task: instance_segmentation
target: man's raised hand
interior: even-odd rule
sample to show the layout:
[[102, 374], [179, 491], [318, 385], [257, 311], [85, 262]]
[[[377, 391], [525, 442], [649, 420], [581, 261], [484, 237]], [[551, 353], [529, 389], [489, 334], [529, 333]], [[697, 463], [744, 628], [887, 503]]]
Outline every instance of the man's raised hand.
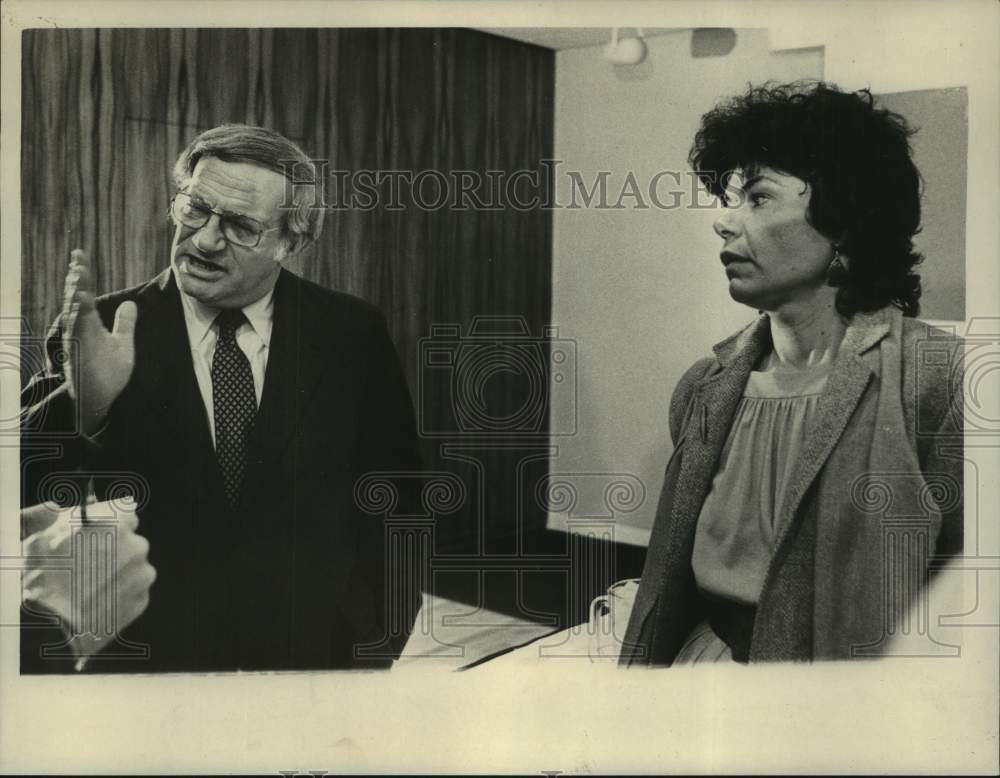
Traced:
[[106, 329], [95, 306], [95, 299], [90, 262], [85, 252], [76, 248], [71, 254], [70, 270], [66, 278], [62, 324], [63, 346], [67, 356], [66, 375], [70, 392], [79, 405], [84, 432], [91, 434], [100, 428], [112, 403], [121, 393], [130, 379], [135, 361], [134, 332], [138, 312], [134, 301], [125, 301], [118, 307], [111, 333]]

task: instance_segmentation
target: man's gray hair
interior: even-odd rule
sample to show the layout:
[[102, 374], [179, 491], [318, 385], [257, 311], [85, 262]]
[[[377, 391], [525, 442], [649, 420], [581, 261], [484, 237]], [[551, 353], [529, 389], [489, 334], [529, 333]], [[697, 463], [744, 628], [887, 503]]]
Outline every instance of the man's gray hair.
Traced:
[[279, 173], [295, 184], [293, 188], [292, 207], [285, 210], [284, 226], [286, 233], [292, 233], [306, 245], [316, 241], [321, 232], [324, 213], [323, 202], [323, 182], [318, 176], [316, 166], [299, 146], [275, 131], [263, 127], [241, 124], [225, 124], [206, 131], [197, 136], [178, 157], [173, 169], [173, 178], [178, 189], [182, 189], [190, 178], [199, 160], [204, 157], [214, 157], [224, 162], [238, 162], [254, 164]]

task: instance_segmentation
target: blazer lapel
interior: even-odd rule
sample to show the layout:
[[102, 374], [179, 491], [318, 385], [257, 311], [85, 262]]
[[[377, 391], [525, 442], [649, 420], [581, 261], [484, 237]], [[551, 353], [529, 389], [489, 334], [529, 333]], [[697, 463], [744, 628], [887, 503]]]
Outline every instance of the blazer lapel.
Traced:
[[716, 471], [718, 460], [729, 434], [731, 423], [741, 399], [750, 373], [770, 343], [769, 323], [766, 317], [762, 317], [742, 332], [714, 347], [716, 356], [723, 370], [705, 378], [695, 389], [693, 400], [694, 405], [688, 421], [682, 467], [677, 486], [677, 495], [673, 516], [678, 538], [683, 538], [685, 545], [691, 545], [694, 527], [703, 502]]
[[[877, 344], [890, 330], [888, 315], [884, 310], [871, 314], [856, 314], [848, 328], [833, 366], [825, 389], [818, 400], [815, 421], [811, 426], [801, 454], [789, 483], [789, 490], [778, 518], [779, 535], [776, 548], [780, 548], [789, 531], [803, 499], [843, 433], [873, 375], [872, 369], [862, 355]], [[769, 570], [764, 587], [772, 574]]]
[[[679, 603], [662, 604], [667, 600], [686, 597], [695, 529], [702, 504], [717, 470], [717, 464], [750, 373], [761, 356], [770, 346], [770, 320], [764, 315], [756, 323], [715, 347], [716, 357], [722, 369], [704, 379], [696, 388], [692, 399], [693, 407], [683, 436], [684, 444], [680, 473], [674, 491], [666, 504], [673, 504], [669, 516], [658, 516], [649, 548], [650, 571], [657, 577], [653, 578], [655, 597], [637, 597], [636, 630], [637, 634], [658, 605], [667, 613], [680, 613]], [[849, 326], [825, 391], [820, 399], [815, 425], [798, 461], [783, 508], [779, 548], [788, 536], [792, 518], [844, 430], [874, 373], [863, 355], [889, 332], [889, 323], [884, 312], [856, 315]], [[670, 630], [673, 626], [656, 619], [652, 629], [652, 644], [657, 644], [657, 631]], [[765, 584], [765, 591], [774, 571], [773, 560]], [[662, 534], [655, 531], [662, 525]]]
[[[767, 317], [761, 317], [746, 329], [716, 346], [714, 351], [723, 370], [705, 378], [694, 390], [691, 410], [686, 429], [682, 432], [684, 449], [681, 459], [680, 472], [673, 495], [669, 496], [672, 507], [668, 521], [664, 522], [665, 534], [651, 538], [650, 550], [651, 570], [656, 576], [654, 587], [655, 597], [645, 600], [646, 612], [637, 614], [640, 620], [647, 618], [655, 603], [664, 597], [683, 596], [685, 579], [690, 575], [690, 560], [693, 547], [694, 533], [701, 507], [717, 468], [717, 463], [729, 433], [731, 422], [741, 399], [750, 372], [771, 341]], [[672, 626], [656, 623], [653, 629], [653, 643], [659, 628]], [[657, 517], [658, 526], [668, 517]], [[677, 612], [672, 607], [667, 612]]]

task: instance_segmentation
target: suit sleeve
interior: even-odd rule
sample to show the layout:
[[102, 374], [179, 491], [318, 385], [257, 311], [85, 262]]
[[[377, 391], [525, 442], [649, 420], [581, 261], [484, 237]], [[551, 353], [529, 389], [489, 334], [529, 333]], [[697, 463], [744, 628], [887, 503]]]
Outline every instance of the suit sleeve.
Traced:
[[384, 319], [380, 315], [377, 327], [371, 339], [371, 350], [368, 356], [370, 368], [367, 385], [366, 412], [363, 458], [381, 469], [409, 473], [420, 472], [421, 460], [411, 395], [397, 354]]
[[[398, 514], [419, 515], [422, 464], [411, 395], [398, 357], [384, 318], [379, 313], [367, 356], [368, 367], [361, 448], [361, 473], [379, 472], [388, 474], [399, 490]], [[379, 601], [386, 603], [386, 610], [379, 614], [381, 625], [390, 639], [392, 654], [397, 658], [402, 651], [411, 631], [421, 604], [421, 570], [427, 560], [415, 559], [389, 570], [386, 566], [389, 549], [385, 548], [385, 528], [382, 522], [367, 519], [367, 531], [378, 536], [371, 539], [380, 551], [373, 556], [379, 569], [374, 572], [374, 585]], [[419, 546], [412, 551], [420, 554]]]
[[[64, 371], [65, 362], [60, 322], [58, 318], [50, 329], [45, 342], [46, 362], [44, 368], [34, 375], [21, 392], [20, 435], [21, 457], [21, 488], [20, 503], [23, 509], [51, 499], [66, 507], [86, 492], [86, 478], [75, 474], [83, 468], [88, 456], [89, 441], [80, 434], [75, 402], [70, 395]], [[20, 617], [20, 669], [22, 674], [51, 673], [73, 673], [74, 661], [70, 658], [43, 657], [44, 648], [59, 646], [67, 639], [59, 618], [37, 606], [22, 606]]]
[[61, 316], [52, 325], [45, 341], [46, 363], [44, 368], [32, 377], [21, 393], [21, 506], [26, 507], [52, 499], [65, 507], [82, 495], [86, 479], [72, 474], [84, 469], [100, 450], [95, 442], [82, 434], [76, 404], [70, 394], [65, 371], [67, 357], [62, 344]]

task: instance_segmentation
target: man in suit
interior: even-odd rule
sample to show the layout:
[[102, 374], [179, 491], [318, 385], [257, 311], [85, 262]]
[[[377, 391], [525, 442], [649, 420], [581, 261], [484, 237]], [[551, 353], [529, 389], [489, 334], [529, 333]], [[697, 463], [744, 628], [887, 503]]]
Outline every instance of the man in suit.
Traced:
[[[323, 289], [283, 269], [281, 263], [315, 241], [322, 225], [322, 187], [313, 164], [297, 146], [269, 129], [227, 124], [199, 135], [177, 159], [171, 215], [175, 225], [170, 268], [146, 284], [94, 299], [88, 257], [75, 251], [65, 290], [66, 304], [48, 339], [48, 369], [27, 387], [22, 437], [29, 445], [35, 432], [76, 431], [63, 437], [61, 458], [22, 460], [24, 504], [58, 498], [53, 485], [87, 477], [98, 497], [115, 497], [123, 481], [134, 484], [139, 526], [124, 524], [118, 532], [131, 549], [135, 531], [148, 539], [148, 561], [133, 553], [133, 564], [118, 570], [119, 613], [135, 619], [110, 640], [77, 641], [73, 652], [95, 670], [156, 671], [252, 670], [386, 667], [401, 652], [421, 597], [414, 583], [387, 567], [385, 526], [358, 509], [353, 491], [360, 476], [370, 472], [412, 473], [420, 464], [411, 400], [383, 315], [357, 298]], [[66, 601], [66, 580], [39, 569], [25, 575], [25, 604], [35, 616], [52, 612], [63, 617], [63, 631], [79, 630], [57, 604]], [[53, 654], [51, 632], [22, 625], [22, 672], [65, 671], [67, 665], [44, 657]], [[285, 175], [294, 163], [295, 185]]]

